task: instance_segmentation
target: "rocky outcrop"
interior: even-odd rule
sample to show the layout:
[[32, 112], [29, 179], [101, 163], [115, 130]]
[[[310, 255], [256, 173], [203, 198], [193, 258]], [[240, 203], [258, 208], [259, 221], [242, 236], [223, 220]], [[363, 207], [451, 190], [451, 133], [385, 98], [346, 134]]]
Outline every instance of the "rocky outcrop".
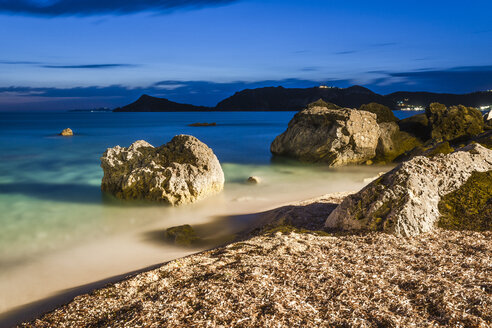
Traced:
[[473, 172], [470, 178], [457, 190], [442, 197], [439, 203], [439, 209], [441, 216], [437, 226], [451, 230], [466, 230], [483, 231], [492, 230], [492, 171], [487, 172]]
[[67, 128], [63, 130], [60, 134], [62, 136], [73, 136], [73, 131], [69, 128]]
[[367, 111], [373, 113], [377, 115], [377, 122], [380, 123], [394, 122], [398, 122], [398, 118], [395, 116], [390, 108], [381, 104], [372, 102], [372, 103], [362, 105], [359, 109], [360, 110]]
[[376, 154], [375, 162], [380, 163], [390, 163], [400, 156], [408, 152], [422, 144], [419, 139], [406, 132], [400, 131], [398, 124], [391, 122], [379, 123], [381, 133], [379, 139]]
[[134, 142], [130, 147], [126, 148], [118, 146], [108, 149], [101, 158], [101, 166], [104, 171], [101, 187], [104, 192], [110, 193], [121, 199], [135, 200], [140, 199], [165, 202], [174, 205], [178, 205], [193, 202], [222, 190], [224, 183], [224, 175], [218, 159], [210, 148], [193, 136], [181, 135], [174, 137], [169, 143], [156, 148], [142, 140]]
[[492, 170], [492, 151], [478, 144], [471, 144], [450, 154], [437, 156], [430, 158], [419, 156], [401, 164], [357, 193], [348, 197], [330, 214], [325, 223], [325, 227], [348, 230], [368, 230], [383, 231], [405, 236], [415, 235], [434, 229], [440, 216], [438, 205], [442, 197], [459, 189], [470, 177], [473, 172], [484, 172]]
[[432, 103], [426, 110], [426, 114], [429, 120], [431, 131], [431, 137], [437, 141], [450, 141], [458, 139], [468, 139], [483, 132], [484, 124], [483, 118], [481, 112], [475, 108], [462, 106], [452, 106], [448, 108], [445, 105], [437, 103]]
[[316, 162], [323, 163], [333, 166], [341, 166], [349, 164], [360, 164], [375, 157], [380, 131], [375, 114], [364, 111], [350, 109], [346, 108], [340, 109], [329, 108], [317, 105], [311, 105], [295, 115], [289, 123], [288, 128], [285, 132], [275, 138], [271, 146], [271, 152], [275, 155], [279, 155], [291, 157], [307, 162]]
[[400, 120], [398, 123], [401, 131], [406, 132], [420, 139], [420, 141], [425, 142], [431, 138], [430, 134], [429, 121], [425, 113], [423, 114], [419, 114]]

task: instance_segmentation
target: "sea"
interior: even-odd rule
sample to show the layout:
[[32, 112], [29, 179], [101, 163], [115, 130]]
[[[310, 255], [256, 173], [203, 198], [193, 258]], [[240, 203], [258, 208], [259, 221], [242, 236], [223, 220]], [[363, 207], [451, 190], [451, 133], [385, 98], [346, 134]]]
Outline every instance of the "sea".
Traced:
[[[224, 243], [250, 224], [245, 215], [264, 211], [296, 201], [317, 197], [327, 193], [358, 190], [366, 184], [364, 180], [392, 168], [380, 166], [357, 166], [334, 169], [319, 165], [306, 164], [271, 158], [270, 145], [276, 136], [284, 131], [296, 112], [111, 113], [107, 112], [0, 112], [0, 315], [77, 287], [161, 263]], [[103, 171], [100, 166], [100, 157], [108, 147], [129, 145], [136, 140], [143, 139], [155, 146], [163, 145], [177, 134], [187, 134], [195, 136], [212, 148], [222, 165], [226, 179], [224, 192], [194, 204], [173, 208], [166, 205], [119, 201], [101, 193], [100, 186]], [[166, 242], [164, 237], [166, 228], [189, 223], [202, 232], [209, 243], [195, 248], [179, 247]], [[262, 178], [262, 183], [254, 186], [245, 182], [250, 175]], [[189, 127], [188, 123], [215, 122], [217, 126], [205, 127]], [[75, 134], [72, 138], [58, 135], [64, 128], [71, 128]], [[394, 112], [401, 119], [419, 112]]]

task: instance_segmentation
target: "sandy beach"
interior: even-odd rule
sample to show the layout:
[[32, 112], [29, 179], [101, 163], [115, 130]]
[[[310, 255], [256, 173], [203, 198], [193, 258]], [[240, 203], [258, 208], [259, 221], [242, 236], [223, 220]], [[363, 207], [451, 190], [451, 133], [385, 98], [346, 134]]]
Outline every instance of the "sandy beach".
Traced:
[[492, 323], [492, 278], [492, 248], [490, 244], [491, 232], [456, 232], [440, 230], [414, 237], [403, 238], [383, 233], [366, 233], [346, 234], [322, 232], [323, 216], [340, 202], [348, 193], [337, 193], [280, 207], [270, 211], [254, 214], [257, 226], [246, 234], [241, 241], [211, 250], [177, 259], [150, 270], [123, 279], [119, 278], [102, 289], [95, 284], [89, 293], [78, 296], [67, 304], [29, 323], [24, 323], [22, 327], [187, 327], [212, 327], [225, 326], [248, 327], [267, 326], [286, 327], [311, 325], [320, 327], [341, 326], [377, 327], [408, 326], [445, 326], [486, 327]]

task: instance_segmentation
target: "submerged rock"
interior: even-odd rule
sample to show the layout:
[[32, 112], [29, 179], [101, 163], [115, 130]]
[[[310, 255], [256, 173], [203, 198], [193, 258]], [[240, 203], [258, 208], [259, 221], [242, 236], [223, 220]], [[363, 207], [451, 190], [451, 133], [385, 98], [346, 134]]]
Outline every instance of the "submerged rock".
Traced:
[[486, 172], [492, 170], [492, 151], [478, 144], [471, 144], [448, 155], [441, 155], [430, 158], [419, 156], [401, 164], [357, 193], [346, 198], [328, 217], [324, 227], [348, 230], [367, 230], [384, 231], [398, 235], [409, 236], [433, 230], [440, 216], [438, 205], [440, 201], [444, 196], [457, 190], [472, 176], [473, 172]]
[[248, 183], [253, 184], [257, 184], [261, 183], [261, 178], [256, 176], [252, 176], [247, 179], [247, 181]]
[[216, 122], [211, 122], [213, 123], [196, 123], [188, 124], [188, 126], [193, 127], [204, 127], [215, 126], [217, 125]]
[[200, 241], [200, 239], [194, 230], [190, 225], [180, 225], [182, 226], [171, 227], [166, 230], [166, 239], [177, 245], [182, 246], [190, 246]]
[[327, 164], [331, 166], [341, 166], [349, 164], [360, 164], [375, 157], [380, 131], [376, 115], [369, 112], [345, 108], [341, 109], [325, 107], [318, 101], [296, 114], [290, 122], [286, 131], [275, 138], [271, 146], [271, 152], [276, 155], [288, 156], [307, 162], [318, 162]]
[[437, 141], [451, 141], [457, 139], [468, 139], [483, 132], [484, 126], [484, 121], [481, 113], [478, 109], [471, 107], [466, 107], [461, 105], [457, 106], [452, 106], [448, 108], [445, 105], [437, 103], [432, 103], [426, 110], [426, 114], [429, 120], [431, 131], [431, 137]]
[[173, 205], [179, 205], [194, 202], [222, 190], [224, 183], [224, 175], [218, 159], [210, 148], [193, 136], [183, 135], [177, 135], [169, 143], [155, 148], [145, 141], [141, 140], [135, 142], [128, 148], [118, 146], [108, 149], [101, 158], [101, 166], [104, 171], [101, 187], [103, 191], [110, 193], [121, 199], [136, 200], [141, 199], [164, 202]]
[[63, 130], [60, 134], [62, 136], [73, 136], [73, 131], [69, 128], [67, 128]]

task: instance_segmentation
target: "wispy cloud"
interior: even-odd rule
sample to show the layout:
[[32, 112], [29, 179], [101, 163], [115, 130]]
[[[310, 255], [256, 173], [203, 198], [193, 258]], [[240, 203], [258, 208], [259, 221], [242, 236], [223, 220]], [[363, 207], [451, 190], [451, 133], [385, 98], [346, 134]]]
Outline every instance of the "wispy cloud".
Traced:
[[301, 71], [306, 72], [310, 72], [319, 71], [320, 69], [319, 67], [313, 66], [307, 66], [309, 67], [304, 67], [300, 69]]
[[343, 51], [335, 52], [336, 55], [345, 55], [352, 54], [357, 52], [357, 50], [345, 50], [347, 51]]
[[378, 73], [384, 76], [373, 81], [373, 84], [379, 86], [390, 86], [394, 89], [420, 91], [425, 90], [439, 92], [451, 92], [462, 93], [492, 89], [492, 65], [485, 65], [483, 66], [464, 66], [445, 68], [424, 68], [411, 71], [401, 72], [379, 71]]
[[0, 60], [0, 64], [3, 65], [39, 65], [43, 63], [32, 61], [18, 61], [4, 60]]
[[61, 69], [109, 69], [127, 67], [135, 67], [138, 65], [128, 64], [90, 64], [86, 65], [42, 65], [40, 66], [44, 68]]
[[385, 42], [381, 43], [374, 43], [369, 46], [373, 47], [387, 47], [394, 46], [398, 44], [397, 42]]
[[109, 14], [116, 15], [121, 15], [147, 11], [152, 12], [166, 13], [182, 9], [193, 9], [205, 7], [224, 5], [239, 1], [237, 0], [54, 0], [50, 1], [34, 0], [0, 0], [0, 12], [18, 14], [54, 17], [52, 16], [86, 16], [105, 15]]
[[115, 63], [95, 64], [73, 64], [69, 65], [53, 64], [44, 62], [30, 61], [20, 61], [4, 60], [0, 60], [0, 65], [20, 65], [35, 66], [43, 68], [54, 69], [108, 69], [137, 67], [140, 65], [130, 64]]
[[386, 42], [382, 43], [374, 43], [370, 44], [362, 45], [360, 49], [353, 49], [334, 52], [335, 55], [347, 55], [361, 52], [369, 50], [376, 48], [382, 48], [395, 46], [399, 43], [395, 42]]

